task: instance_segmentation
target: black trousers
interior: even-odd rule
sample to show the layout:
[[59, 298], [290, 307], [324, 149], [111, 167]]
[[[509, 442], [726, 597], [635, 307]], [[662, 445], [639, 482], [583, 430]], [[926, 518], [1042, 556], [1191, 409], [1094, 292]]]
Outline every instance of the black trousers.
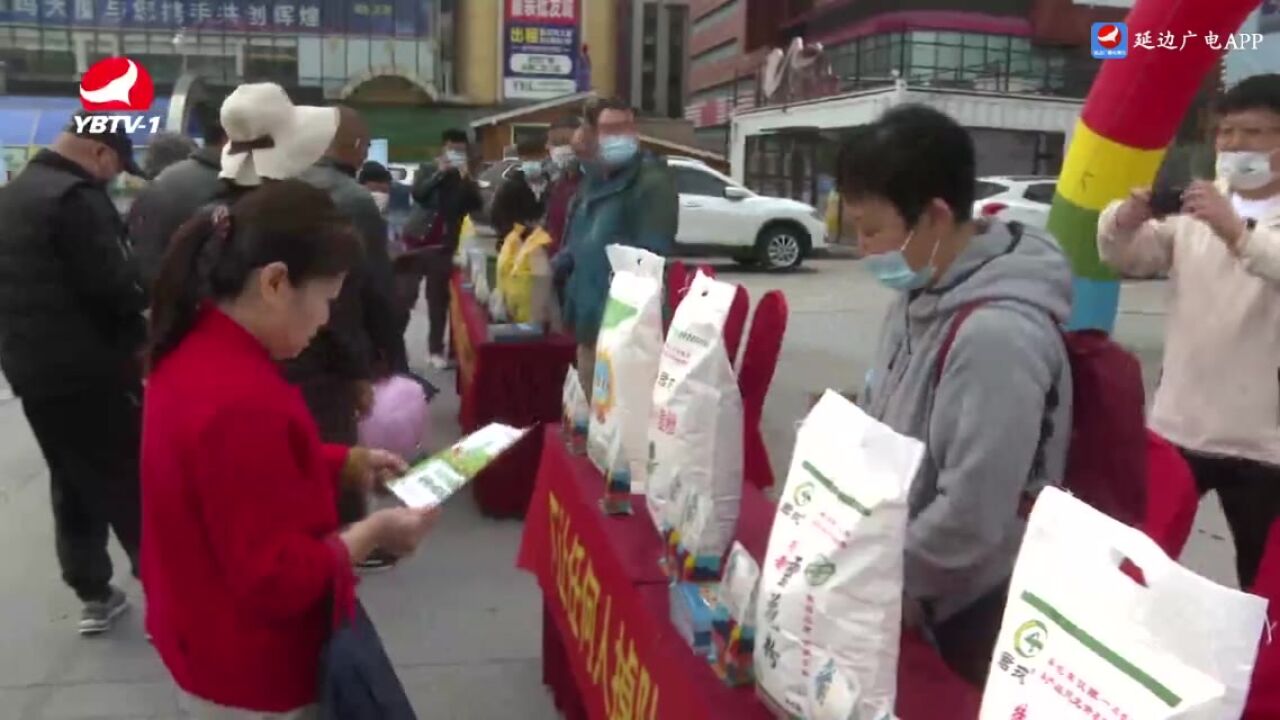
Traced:
[[64, 580], [84, 602], [107, 598], [114, 569], [107, 550], [109, 529], [114, 532], [133, 564], [133, 574], [137, 577], [140, 540], [140, 495], [139, 462], [141, 435], [141, 386], [96, 389], [59, 397], [27, 397], [22, 400], [23, 409], [50, 470], [52, 507], [54, 519], [57, 555]]
[[[354, 446], [358, 444], [357, 393], [355, 382], [348, 379], [331, 376], [321, 376], [308, 379], [298, 384], [311, 413], [317, 424], [322, 442], [341, 445]], [[340, 523], [346, 525], [359, 521], [368, 514], [367, 499], [362, 492], [342, 487], [339, 492], [337, 509]]]
[[1271, 526], [1280, 514], [1280, 467], [1269, 465], [1248, 459], [1207, 455], [1179, 448], [1194, 474], [1201, 497], [1211, 491], [1217, 491], [1235, 546], [1237, 575], [1240, 587], [1247, 590], [1254, 584]]
[[407, 329], [413, 308], [418, 299], [420, 290], [425, 279], [425, 296], [429, 320], [428, 339], [428, 353], [434, 355], [445, 355], [445, 330], [449, 316], [450, 296], [450, 280], [453, 268], [452, 256], [444, 249], [421, 250], [398, 259], [395, 266], [396, 274], [397, 295], [399, 299], [402, 325]]
[[1010, 585], [1006, 582], [965, 609], [941, 622], [932, 625], [931, 630], [941, 656], [950, 669], [972, 686], [984, 688], [1001, 626]]

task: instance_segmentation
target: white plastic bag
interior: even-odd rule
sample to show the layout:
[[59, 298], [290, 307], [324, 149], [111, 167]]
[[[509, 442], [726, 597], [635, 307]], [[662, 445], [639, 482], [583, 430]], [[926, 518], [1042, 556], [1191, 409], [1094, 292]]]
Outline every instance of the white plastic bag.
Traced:
[[733, 539], [739, 512], [743, 478], [743, 406], [736, 375], [728, 356], [723, 333], [737, 290], [735, 286], [697, 273], [687, 295], [675, 313], [667, 335], [653, 391], [653, 410], [648, 432], [649, 477], [646, 495], [650, 514], [662, 532], [670, 531], [680, 565], [671, 575], [687, 581], [713, 580], [719, 578], [721, 560]]
[[562, 395], [562, 434], [574, 454], [580, 454], [585, 451], [590, 415], [589, 409], [579, 374], [575, 368], [570, 367], [567, 372]]
[[[1010, 594], [983, 699], [982, 720], [1007, 720], [1017, 712], [1028, 718], [1086, 717], [1097, 711], [1105, 718], [1226, 720], [1241, 717], [1265, 620], [1266, 600], [1215, 584], [1169, 559], [1153, 540], [1058, 489], [1050, 487], [1038, 495], [1012, 578]], [[1145, 587], [1120, 569], [1126, 560], [1140, 569]]]
[[895, 703], [908, 491], [924, 452], [924, 445], [879, 423], [835, 392], [827, 391], [800, 425], [793, 457], [763, 566], [758, 607], [755, 671], [763, 697], [777, 709], [803, 720], [880, 720], [891, 716]]
[[612, 244], [605, 249], [614, 273], [598, 337], [591, 399], [592, 410], [587, 453], [606, 478], [605, 510], [611, 513], [630, 513], [629, 494], [643, 492], [645, 487], [647, 434], [654, 386], [663, 339], [661, 308], [664, 267], [664, 258], [641, 249]]
[[493, 323], [506, 323], [510, 320], [504, 295], [500, 290], [496, 290], [490, 293], [487, 305], [487, 309], [490, 321]]

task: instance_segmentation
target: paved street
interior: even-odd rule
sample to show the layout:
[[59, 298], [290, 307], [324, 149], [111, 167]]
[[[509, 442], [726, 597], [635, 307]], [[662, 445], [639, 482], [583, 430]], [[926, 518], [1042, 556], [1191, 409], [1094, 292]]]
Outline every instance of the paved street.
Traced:
[[[448, 507], [444, 520], [418, 556], [392, 571], [364, 579], [360, 590], [424, 720], [486, 720], [516, 716], [528, 720], [556, 717], [540, 684], [538, 600], [533, 580], [512, 568], [521, 525], [480, 519], [464, 493]], [[17, 402], [0, 387], [0, 443], [0, 608], [0, 717], [16, 720], [174, 718], [177, 710], [170, 683], [141, 632], [139, 606], [111, 636], [81, 640], [73, 629], [78, 607], [72, 594], [61, 585], [54, 557], [46, 471]], [[891, 297], [849, 259], [832, 258], [813, 262], [802, 272], [782, 277], [747, 271], [717, 262], [721, 277], [744, 283], [756, 299], [766, 288], [783, 288], [790, 302], [791, 318], [782, 360], [766, 410], [765, 433], [780, 482], [789, 458], [795, 423], [807, 408], [807, 395], [826, 387], [857, 389], [866, 369], [883, 310]], [[1126, 287], [1118, 336], [1142, 356], [1149, 383], [1157, 374], [1163, 316], [1161, 283]], [[1217, 506], [1205, 506], [1185, 561], [1218, 580], [1230, 575], [1231, 551]], [[433, 446], [443, 446], [457, 436], [451, 377], [428, 374], [444, 390], [434, 406]], [[411, 349], [420, 357], [425, 346], [425, 323], [419, 314], [411, 331]], [[139, 603], [140, 588], [130, 580], [123, 585]]]

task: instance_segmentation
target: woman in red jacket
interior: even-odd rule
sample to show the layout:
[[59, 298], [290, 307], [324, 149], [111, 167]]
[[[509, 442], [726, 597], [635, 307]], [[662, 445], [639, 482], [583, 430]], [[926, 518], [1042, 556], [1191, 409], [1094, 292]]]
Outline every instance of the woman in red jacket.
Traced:
[[354, 587], [352, 566], [377, 547], [400, 555], [412, 551], [435, 519], [434, 513], [400, 508], [381, 511], [341, 530], [334, 502], [340, 483], [372, 484], [376, 479], [403, 470], [403, 461], [387, 453], [322, 444], [300, 393], [281, 378], [276, 362], [299, 354], [327, 319], [329, 306], [363, 246], [324, 192], [295, 180], [268, 184], [183, 226], [169, 250], [153, 293], [150, 374], [145, 396], [142, 453], [143, 525], [142, 574], [148, 609], [147, 628], [164, 662], [182, 691], [187, 712], [194, 718], [311, 718], [316, 712], [318, 660], [331, 629], [334, 605], [349, 607]]

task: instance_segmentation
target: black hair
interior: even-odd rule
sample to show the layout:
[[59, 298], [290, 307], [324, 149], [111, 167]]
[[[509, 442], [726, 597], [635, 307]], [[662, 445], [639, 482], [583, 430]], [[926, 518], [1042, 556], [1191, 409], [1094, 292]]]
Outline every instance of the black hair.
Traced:
[[1252, 76], [1242, 80], [1221, 96], [1215, 105], [1218, 114], [1228, 114], [1254, 110], [1265, 110], [1280, 114], [1280, 74], [1269, 73]]
[[594, 129], [598, 124], [600, 115], [606, 110], [622, 111], [635, 115], [635, 108], [627, 101], [619, 97], [609, 97], [589, 102], [584, 109], [584, 120]]
[[446, 144], [449, 143], [457, 143], [469, 145], [470, 141], [466, 131], [455, 128], [445, 130], [442, 134], [442, 142]]
[[581, 117], [576, 115], [567, 115], [559, 118], [551, 124], [549, 131], [564, 130], [576, 130], [582, 125], [583, 121]]
[[347, 220], [339, 213], [327, 193], [299, 180], [283, 180], [265, 184], [243, 195], [231, 206], [216, 204], [201, 211], [177, 230], [165, 255], [152, 292], [148, 365], [151, 369], [178, 346], [194, 326], [203, 304], [235, 298], [242, 292], [253, 270], [281, 261], [288, 269], [289, 280], [295, 287], [314, 279], [335, 277], [352, 269], [361, 259], [364, 245]]
[[152, 136], [144, 154], [143, 169], [148, 178], [153, 179], [169, 166], [186, 159], [196, 150], [196, 145], [191, 139], [180, 133], [165, 131]]
[[218, 109], [208, 105], [199, 105], [194, 109], [202, 134], [202, 139], [206, 147], [222, 145], [227, 139], [227, 135], [221, 123]]
[[357, 181], [362, 184], [367, 182], [388, 183], [393, 183], [393, 178], [389, 170], [379, 162], [375, 161], [366, 161], [360, 169], [357, 176]]
[[855, 200], [870, 197], [881, 198], [892, 204], [907, 223], [913, 226], [934, 198], [942, 199], [950, 208], [957, 223], [970, 220], [976, 189], [976, 166], [974, 146], [969, 133], [948, 115], [923, 105], [910, 104], [896, 107], [883, 114], [877, 121], [852, 133], [841, 147], [837, 160], [837, 186], [843, 198]]

